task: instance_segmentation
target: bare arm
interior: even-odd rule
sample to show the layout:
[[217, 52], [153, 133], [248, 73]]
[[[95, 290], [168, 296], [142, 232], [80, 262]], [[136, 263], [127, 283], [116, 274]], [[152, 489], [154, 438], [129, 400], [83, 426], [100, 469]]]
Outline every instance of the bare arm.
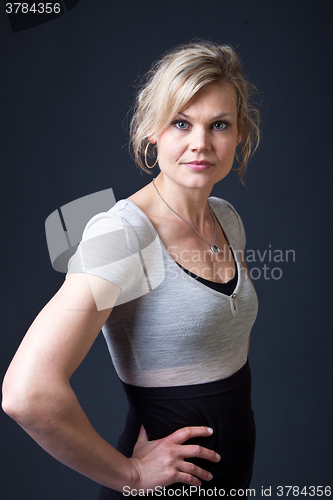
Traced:
[[[179, 481], [195, 485], [201, 484], [198, 477], [208, 480], [208, 473], [184, 461], [184, 457], [200, 456], [209, 460], [218, 461], [213, 451], [193, 446], [181, 446], [189, 437], [209, 435], [206, 427], [181, 429], [165, 439], [148, 443], [141, 433], [136, 452], [130, 460], [117, 451], [94, 430], [79, 404], [70, 384], [70, 377], [85, 357], [110, 313], [120, 291], [119, 287], [101, 278], [80, 274], [70, 274], [57, 293], [38, 315], [26, 334], [6, 374], [3, 385], [3, 410], [13, 418], [50, 454], [65, 464], [99, 483], [120, 491], [125, 485], [145, 488], [160, 485], [164, 486]], [[100, 304], [104, 302], [102, 311], [97, 309], [96, 304]], [[169, 468], [164, 465], [168, 460]]]

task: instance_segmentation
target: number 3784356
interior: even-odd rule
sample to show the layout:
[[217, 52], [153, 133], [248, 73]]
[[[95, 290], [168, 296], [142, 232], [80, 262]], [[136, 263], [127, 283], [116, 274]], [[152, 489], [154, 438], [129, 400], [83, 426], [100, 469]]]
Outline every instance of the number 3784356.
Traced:
[[324, 496], [322, 497], [327, 497], [331, 496], [331, 486], [306, 486], [302, 487], [296, 486], [277, 486], [277, 496], [282, 497], [287, 497], [304, 496], [315, 497], [313, 496], [319, 497]]
[[5, 4], [6, 8], [6, 14], [26, 14], [30, 13], [37, 14], [49, 14], [53, 13], [57, 14], [61, 12], [61, 7], [60, 3], [46, 2], [37, 2], [29, 5], [28, 3], [9, 2]]

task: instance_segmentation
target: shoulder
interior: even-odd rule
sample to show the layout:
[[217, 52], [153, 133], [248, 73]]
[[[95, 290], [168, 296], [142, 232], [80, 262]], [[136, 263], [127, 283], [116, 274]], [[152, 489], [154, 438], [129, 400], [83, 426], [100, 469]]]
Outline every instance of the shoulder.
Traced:
[[93, 237], [111, 232], [122, 230], [126, 227], [133, 226], [145, 226], [147, 223], [140, 213], [141, 211], [132, 203], [127, 200], [120, 200], [112, 207], [108, 211], [99, 213], [93, 216], [87, 223], [83, 231], [82, 240], [89, 239]]
[[152, 247], [156, 237], [156, 232], [145, 215], [134, 203], [127, 200], [120, 200], [109, 211], [96, 214], [87, 222], [80, 242], [74, 255], [69, 259], [67, 276], [72, 273], [86, 273], [95, 275], [108, 280], [119, 286], [123, 293], [130, 290], [141, 280], [143, 273], [141, 258], [142, 253], [149, 253], [148, 249]]
[[[82, 260], [82, 254], [89, 263], [95, 267], [109, 261], [118, 261], [137, 253], [151, 243], [155, 236], [153, 227], [149, 224], [149, 220], [141, 210], [133, 203], [127, 200], [121, 200], [105, 212], [101, 212], [95, 215], [86, 223], [78, 249]], [[75, 259], [71, 258], [70, 263], [72, 264]]]
[[131, 201], [125, 199], [117, 202], [110, 210], [96, 214], [87, 222], [83, 231], [81, 243], [88, 242], [90, 240], [98, 240], [98, 243], [104, 242], [107, 244], [112, 242], [114, 248], [116, 241], [126, 242], [127, 246], [135, 251], [145, 248], [148, 245], [156, 238], [157, 234], [152, 224], [144, 212]]
[[225, 231], [229, 237], [229, 240], [232, 240], [234, 245], [241, 250], [245, 250], [246, 241], [246, 237], [244, 227], [242, 220], [240, 216], [234, 207], [231, 203], [223, 199], [215, 197], [209, 198], [209, 203], [218, 219], [222, 227]]

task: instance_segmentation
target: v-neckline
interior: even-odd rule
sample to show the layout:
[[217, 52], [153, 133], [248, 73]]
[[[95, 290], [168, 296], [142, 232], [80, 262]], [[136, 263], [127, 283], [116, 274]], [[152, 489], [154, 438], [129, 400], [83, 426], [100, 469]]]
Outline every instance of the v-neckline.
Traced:
[[197, 280], [184, 271], [172, 257], [163, 243], [150, 219], [145, 212], [136, 205], [133, 201], [128, 199], [124, 199], [125, 202], [132, 204], [135, 208], [144, 218], [148, 223], [150, 227], [154, 230], [157, 236], [162, 249], [169, 261], [172, 261], [173, 264], [178, 271], [180, 273], [199, 286], [202, 287], [209, 292], [227, 299], [230, 301], [237, 297], [239, 289], [241, 285], [241, 268], [238, 256], [233, 247], [227, 234], [223, 228], [221, 223], [214, 209], [211, 204], [212, 198], [209, 198], [208, 201], [210, 207], [225, 237], [229, 247], [232, 251], [235, 268], [235, 273], [237, 265], [238, 280], [232, 295], [228, 295], [213, 289]]

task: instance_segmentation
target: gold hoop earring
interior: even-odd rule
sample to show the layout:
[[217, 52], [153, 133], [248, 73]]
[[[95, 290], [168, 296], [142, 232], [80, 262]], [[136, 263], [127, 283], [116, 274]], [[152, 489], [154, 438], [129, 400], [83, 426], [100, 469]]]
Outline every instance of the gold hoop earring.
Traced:
[[158, 157], [157, 157], [155, 162], [152, 166], [148, 165], [147, 157], [149, 145], [151, 144], [151, 141], [149, 141], [146, 146], [144, 155], [145, 159], [145, 163], [146, 167], [150, 169], [154, 168], [157, 163], [158, 159]]
[[[241, 143], [238, 143], [237, 146], [240, 146], [242, 150], [242, 153], [244, 159], [244, 148]], [[236, 158], [239, 163], [241, 163], [239, 159], [239, 155], [238, 157], [237, 153], [235, 153]], [[241, 169], [241, 165], [240, 167], [236, 169], [232, 168], [233, 171], [239, 171]]]

